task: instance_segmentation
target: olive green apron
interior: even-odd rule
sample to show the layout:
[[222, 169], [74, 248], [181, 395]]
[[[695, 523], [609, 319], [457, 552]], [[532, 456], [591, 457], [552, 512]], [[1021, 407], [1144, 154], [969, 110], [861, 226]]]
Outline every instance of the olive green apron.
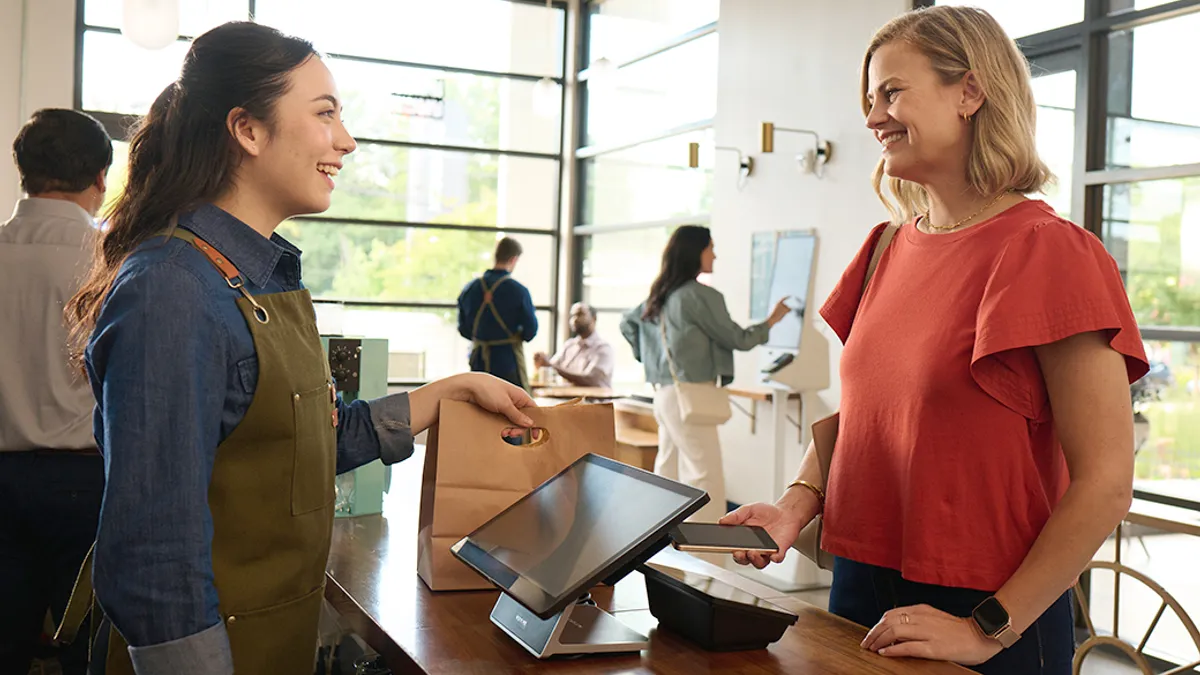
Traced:
[[[319, 338], [312, 301], [308, 290], [250, 296], [237, 269], [215, 249], [188, 231], [176, 228], [172, 236], [191, 242], [206, 255], [221, 272], [229, 285], [244, 295], [236, 301], [253, 335], [259, 370], [254, 397], [242, 421], [218, 447], [208, 497], [214, 527], [212, 561], [220, 612], [229, 636], [235, 671], [238, 675], [307, 674], [314, 672], [319, 617], [332, 530], [336, 457], [336, 410], [333, 384]], [[56, 639], [66, 642], [73, 640], [94, 600], [91, 579], [92, 555], [88, 553]], [[115, 628], [110, 631], [106, 675], [134, 675], [126, 643]], [[93, 612], [93, 645], [97, 614]]]
[[[494, 304], [494, 292], [502, 284], [512, 278], [505, 275], [489, 288], [485, 279], [480, 276], [479, 281], [483, 291], [483, 301], [475, 316], [472, 332], [472, 352], [479, 352], [484, 364], [484, 372], [492, 373], [491, 366], [491, 351], [492, 347], [507, 345], [512, 349], [516, 362], [520, 385], [529, 393], [530, 387], [524, 355], [524, 341], [522, 337], [510, 330]], [[480, 322], [485, 310], [489, 310], [508, 337], [501, 340], [486, 341], [479, 339], [478, 334]]]

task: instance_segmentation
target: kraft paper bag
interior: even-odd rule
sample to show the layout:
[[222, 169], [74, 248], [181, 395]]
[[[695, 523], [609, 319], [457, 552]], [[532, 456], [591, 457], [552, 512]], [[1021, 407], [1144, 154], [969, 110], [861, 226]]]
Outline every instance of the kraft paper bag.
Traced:
[[450, 547], [587, 453], [613, 458], [616, 445], [612, 404], [577, 404], [573, 402], [554, 407], [524, 409], [536, 428], [545, 430], [540, 438], [526, 445], [510, 445], [501, 438], [502, 432], [515, 426], [502, 415], [486, 412], [473, 404], [447, 400], [440, 402], [439, 423], [428, 431], [419, 518], [418, 575], [432, 591], [493, 589], [492, 585], [452, 555]]

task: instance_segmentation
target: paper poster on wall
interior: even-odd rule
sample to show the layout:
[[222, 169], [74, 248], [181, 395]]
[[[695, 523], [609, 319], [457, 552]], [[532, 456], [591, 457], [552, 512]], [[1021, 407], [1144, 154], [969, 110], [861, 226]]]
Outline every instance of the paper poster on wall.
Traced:
[[772, 329], [767, 346], [786, 349], [798, 349], [802, 326], [806, 316], [816, 249], [816, 235], [810, 231], [757, 232], [752, 239], [751, 320], [760, 322], [766, 318], [776, 302], [782, 297], [789, 296], [793, 311]]

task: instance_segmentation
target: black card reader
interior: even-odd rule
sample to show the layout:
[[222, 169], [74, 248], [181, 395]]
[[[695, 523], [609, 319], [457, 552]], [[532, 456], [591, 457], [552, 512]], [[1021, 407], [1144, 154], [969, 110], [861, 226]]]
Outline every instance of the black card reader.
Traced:
[[795, 354], [790, 352], [786, 352], [773, 361], [771, 364], [761, 370], [762, 373], [767, 374], [773, 374], [778, 372], [790, 364], [795, 360]]

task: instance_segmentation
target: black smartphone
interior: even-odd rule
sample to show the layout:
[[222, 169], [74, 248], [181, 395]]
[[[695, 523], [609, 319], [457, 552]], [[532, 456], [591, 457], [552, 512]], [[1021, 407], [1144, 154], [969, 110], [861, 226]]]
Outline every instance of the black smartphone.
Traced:
[[737, 525], [731, 526], [708, 523], [682, 523], [670, 533], [675, 548], [682, 551], [729, 553], [736, 551], [749, 551], [774, 554], [780, 549], [763, 527]]

